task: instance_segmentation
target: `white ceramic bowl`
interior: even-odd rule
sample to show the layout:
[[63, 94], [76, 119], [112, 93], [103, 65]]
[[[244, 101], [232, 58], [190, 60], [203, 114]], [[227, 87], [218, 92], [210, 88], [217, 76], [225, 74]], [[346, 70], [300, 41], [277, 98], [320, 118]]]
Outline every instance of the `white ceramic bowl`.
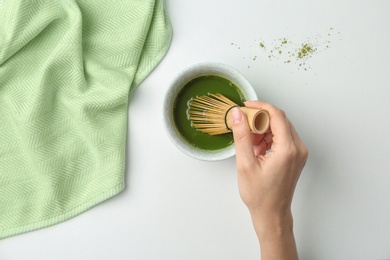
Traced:
[[219, 150], [202, 150], [195, 147], [183, 139], [175, 126], [173, 115], [173, 110], [176, 98], [178, 94], [185, 84], [198, 77], [206, 75], [214, 75], [223, 77], [235, 83], [239, 89], [240, 89], [246, 100], [256, 100], [258, 96], [249, 82], [241, 73], [229, 66], [224, 64], [213, 62], [202, 62], [188, 67], [177, 75], [170, 84], [165, 96], [163, 107], [163, 121], [167, 134], [175, 146], [185, 154], [196, 159], [207, 161], [219, 161], [231, 157], [235, 155], [235, 149], [234, 144]]

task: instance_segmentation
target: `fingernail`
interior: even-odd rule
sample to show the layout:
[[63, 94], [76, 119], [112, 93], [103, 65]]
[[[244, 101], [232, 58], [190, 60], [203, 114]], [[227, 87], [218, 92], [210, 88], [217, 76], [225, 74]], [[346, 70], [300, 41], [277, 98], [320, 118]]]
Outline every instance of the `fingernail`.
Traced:
[[239, 110], [238, 108], [233, 108], [232, 111], [232, 116], [233, 124], [239, 124], [241, 122], [242, 118], [242, 114]]

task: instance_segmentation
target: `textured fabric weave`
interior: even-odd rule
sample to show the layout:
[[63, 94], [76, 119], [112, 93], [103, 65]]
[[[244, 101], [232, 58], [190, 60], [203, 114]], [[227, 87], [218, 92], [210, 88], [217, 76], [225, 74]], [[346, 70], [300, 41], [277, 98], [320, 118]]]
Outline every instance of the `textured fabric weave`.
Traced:
[[168, 50], [172, 34], [171, 26], [164, 13], [162, 0], [0, 0], [0, 238], [52, 225], [70, 218], [119, 193], [124, 187], [124, 177], [128, 97], [160, 61]]

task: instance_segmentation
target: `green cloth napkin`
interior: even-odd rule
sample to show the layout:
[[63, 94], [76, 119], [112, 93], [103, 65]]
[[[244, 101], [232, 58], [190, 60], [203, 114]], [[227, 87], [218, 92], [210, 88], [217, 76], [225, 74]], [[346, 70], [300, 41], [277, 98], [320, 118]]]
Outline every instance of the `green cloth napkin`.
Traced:
[[168, 50], [172, 34], [170, 23], [165, 15], [162, 0], [0, 0], [0, 238], [49, 226], [68, 219], [117, 194], [124, 189], [124, 175], [129, 94], [138, 86], [160, 61]]

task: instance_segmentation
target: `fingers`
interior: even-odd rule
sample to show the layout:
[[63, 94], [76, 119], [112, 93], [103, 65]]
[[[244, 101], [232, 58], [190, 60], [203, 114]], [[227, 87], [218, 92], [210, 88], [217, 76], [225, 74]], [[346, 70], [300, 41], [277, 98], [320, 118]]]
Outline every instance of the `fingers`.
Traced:
[[292, 125], [283, 111], [272, 105], [261, 101], [250, 101], [245, 103], [246, 107], [254, 108], [264, 110], [268, 112], [270, 116], [270, 129], [265, 134], [259, 135], [251, 134], [246, 117], [237, 108], [232, 112], [233, 120], [233, 134], [236, 147], [236, 155], [238, 164], [244, 164], [257, 162], [257, 157], [267, 154], [266, 151], [271, 149], [282, 150], [292, 145], [297, 147], [303, 157], [307, 157], [307, 150], [297, 133], [293, 125]]
[[237, 167], [240, 167], [242, 163], [242, 165], [249, 165], [255, 162], [256, 158], [254, 153], [252, 141], [252, 137], [246, 117], [239, 109], [233, 107], [232, 112], [232, 127], [234, 140], [236, 151], [236, 155]]
[[256, 157], [257, 157], [260, 155], [265, 155], [266, 151], [269, 150], [272, 144], [273, 135], [271, 131], [270, 130], [263, 134], [252, 134], [252, 140], [253, 150]]
[[269, 113], [270, 119], [270, 125], [271, 131], [273, 135], [273, 143], [286, 143], [291, 141], [292, 135], [289, 122], [284, 111], [283, 111], [272, 105], [261, 101], [249, 101], [245, 102], [245, 106], [258, 109], [265, 110]]
[[259, 144], [262, 140], [264, 138], [265, 134], [257, 134], [253, 133], [251, 134], [252, 138], [252, 143], [254, 146]]
[[265, 155], [265, 154], [267, 150], [268, 145], [264, 139], [262, 139], [258, 145], [254, 146], [253, 145], [253, 150], [256, 157], [260, 156], [261, 155]]

